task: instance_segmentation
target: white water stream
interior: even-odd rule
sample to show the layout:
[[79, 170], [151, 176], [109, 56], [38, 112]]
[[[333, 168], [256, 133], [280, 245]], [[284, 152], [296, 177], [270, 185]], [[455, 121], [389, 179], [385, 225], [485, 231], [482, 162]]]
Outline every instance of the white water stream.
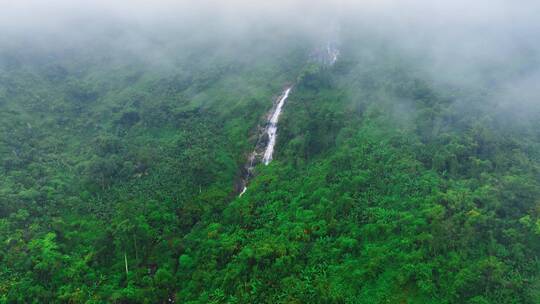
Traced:
[[[264, 149], [264, 153], [262, 158], [262, 162], [267, 165], [271, 162], [273, 155], [274, 149], [276, 142], [278, 122], [284, 105], [293, 87], [288, 87], [284, 92], [279, 99], [277, 104], [268, 121], [265, 129], [265, 133], [268, 137], [268, 140]], [[239, 196], [242, 196], [246, 192], [247, 188], [247, 178], [249, 178], [249, 175], [253, 169], [255, 159], [257, 155], [257, 151], [254, 151], [250, 157], [249, 161], [250, 161], [249, 165], [247, 169], [248, 175], [245, 180], [243, 188]]]
[[276, 144], [277, 126], [282, 109], [284, 104], [287, 99], [292, 88], [290, 87], [285, 90], [285, 91], [279, 100], [275, 110], [270, 119], [268, 125], [266, 129], [266, 133], [268, 136], [268, 141], [263, 157], [263, 162], [266, 166], [271, 162], [275, 144]]
[[330, 43], [328, 43], [327, 46], [326, 50], [327, 54], [326, 58], [328, 58], [328, 63], [331, 67], [337, 61], [339, 54], [340, 54], [338, 49], [333, 45]]
[[[262, 153], [262, 161], [266, 166], [272, 161], [274, 149], [276, 143], [278, 124], [283, 107], [288, 98], [293, 86], [291, 86], [284, 91], [278, 100], [277, 104], [270, 117], [264, 130], [264, 134], [268, 136], [264, 146], [260, 147], [258, 142], [254, 150], [250, 155], [248, 164], [244, 167], [245, 171], [245, 175], [241, 182], [241, 187], [242, 191], [238, 196], [242, 196], [246, 191], [249, 180], [252, 177], [254, 168], [257, 163], [262, 151], [261, 147], [264, 148], [264, 153]], [[340, 52], [334, 43], [329, 42], [325, 47], [317, 49], [312, 56], [313, 60], [318, 62], [325, 66], [333, 66], [338, 59]]]

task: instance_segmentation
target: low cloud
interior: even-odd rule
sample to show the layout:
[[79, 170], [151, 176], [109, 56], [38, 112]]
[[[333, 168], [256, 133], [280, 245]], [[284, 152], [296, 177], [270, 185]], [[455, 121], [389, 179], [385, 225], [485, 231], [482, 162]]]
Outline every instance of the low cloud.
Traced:
[[540, 9], [540, 2], [531, 0], [512, 1], [506, 0], [357, 0], [323, 1], [294, 0], [262, 1], [232, 0], [186, 0], [180, 1], [164, 0], [152, 1], [136, 0], [94, 1], [72, 0], [21, 0], [4, 3], [0, 13], [0, 45], [4, 49], [14, 49], [18, 47], [50, 49], [102, 46], [138, 50], [142, 54], [162, 54], [165, 46], [170, 44], [188, 47], [193, 40], [199, 43], [213, 40], [228, 41], [228, 47], [234, 47], [236, 42], [252, 39], [276, 40], [285, 35], [297, 35], [313, 41], [328, 39], [332, 36], [347, 38], [365, 34], [387, 41], [389, 46], [413, 58], [420, 58], [429, 76], [435, 81], [463, 86], [488, 85], [495, 83], [507, 83], [499, 88], [505, 95], [512, 96], [519, 91], [530, 100], [536, 98], [536, 83], [540, 50], [540, 24], [537, 20]]

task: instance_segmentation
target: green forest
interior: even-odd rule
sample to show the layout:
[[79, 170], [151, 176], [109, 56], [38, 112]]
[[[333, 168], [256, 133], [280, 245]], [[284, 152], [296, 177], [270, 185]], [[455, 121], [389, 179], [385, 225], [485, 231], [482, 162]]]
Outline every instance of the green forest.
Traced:
[[[461, 74], [452, 75], [463, 83], [444, 82], [431, 74], [428, 58], [400, 48], [390, 39], [345, 27], [339, 41], [340, 56], [334, 65], [320, 63], [311, 55], [321, 42], [293, 32], [273, 34], [274, 28], [260, 29], [266, 36], [201, 39], [186, 36], [180, 41], [153, 41], [157, 53], [134, 51], [103, 43], [64, 49], [21, 48], [14, 44], [0, 48], [0, 303], [345, 303], [540, 304], [540, 107], [524, 102], [538, 97], [524, 94], [512, 105], [501, 105], [500, 86], [540, 68], [535, 52], [527, 52], [500, 65], [484, 67], [476, 80]], [[274, 158], [268, 166], [258, 163], [245, 193], [239, 197], [238, 184], [243, 168], [270, 110], [285, 86], [293, 87], [280, 119]]]

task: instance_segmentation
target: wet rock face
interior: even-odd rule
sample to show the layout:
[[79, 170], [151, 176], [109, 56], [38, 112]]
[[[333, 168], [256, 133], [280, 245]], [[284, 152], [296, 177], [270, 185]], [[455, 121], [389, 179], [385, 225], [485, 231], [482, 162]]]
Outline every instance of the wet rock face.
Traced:
[[319, 64], [330, 66], [334, 64], [337, 60], [340, 54], [339, 50], [336, 43], [332, 42], [329, 42], [325, 45], [315, 49], [312, 53], [310, 57], [311, 61], [315, 62]]
[[264, 133], [261, 137], [259, 143], [257, 145], [257, 149], [259, 149], [264, 150], [264, 146], [265, 148], [268, 144], [270, 139], [268, 133]]
[[[253, 176], [253, 171], [256, 165], [262, 162], [267, 166], [272, 160], [273, 154], [277, 136], [278, 128], [278, 123], [280, 115], [292, 89], [292, 86], [288, 86], [280, 96], [269, 114], [268, 119], [261, 133], [253, 151], [249, 156], [246, 164], [241, 172], [242, 177], [236, 187], [241, 197], [246, 190], [249, 181]], [[316, 49], [311, 53], [311, 60], [317, 63], [327, 66], [332, 66], [337, 60], [340, 53], [336, 43], [330, 42], [324, 46]]]
[[277, 126], [282, 109], [293, 87], [288, 87], [280, 96], [275, 105], [272, 109], [268, 116], [268, 120], [266, 123], [264, 128], [261, 128], [258, 140], [253, 151], [249, 156], [245, 166], [242, 171], [242, 178], [238, 186], [236, 186], [237, 190], [240, 189], [240, 196], [245, 192], [247, 185], [253, 174], [254, 167], [262, 161], [266, 166], [271, 161], [276, 141], [277, 131]]

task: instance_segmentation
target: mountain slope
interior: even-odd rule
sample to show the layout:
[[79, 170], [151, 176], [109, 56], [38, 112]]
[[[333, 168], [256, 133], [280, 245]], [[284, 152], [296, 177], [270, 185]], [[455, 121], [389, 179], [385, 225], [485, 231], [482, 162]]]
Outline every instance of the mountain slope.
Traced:
[[[524, 114], [517, 108], [509, 114], [498, 102], [498, 83], [490, 82], [526, 72], [529, 60], [490, 72], [489, 81], [457, 85], [433, 80], [422, 58], [407, 55], [392, 44], [370, 37], [363, 40], [343, 39], [340, 58], [331, 68], [308, 60], [315, 43], [291, 36], [277, 42], [270, 38], [245, 41], [241, 44], [195, 44], [178, 50], [172, 44], [158, 49], [174, 50], [165, 61], [147, 62], [138, 55], [90, 50], [68, 56], [3, 54], [0, 76], [0, 154], [2, 159], [0, 181], [0, 301], [8, 303], [164, 303], [172, 301], [179, 303], [537, 303], [539, 299], [538, 255], [540, 251], [540, 135], [534, 107]], [[296, 83], [279, 122], [276, 152], [269, 166], [259, 165], [246, 193], [238, 198], [234, 186], [257, 137], [257, 128], [285, 84]]]

